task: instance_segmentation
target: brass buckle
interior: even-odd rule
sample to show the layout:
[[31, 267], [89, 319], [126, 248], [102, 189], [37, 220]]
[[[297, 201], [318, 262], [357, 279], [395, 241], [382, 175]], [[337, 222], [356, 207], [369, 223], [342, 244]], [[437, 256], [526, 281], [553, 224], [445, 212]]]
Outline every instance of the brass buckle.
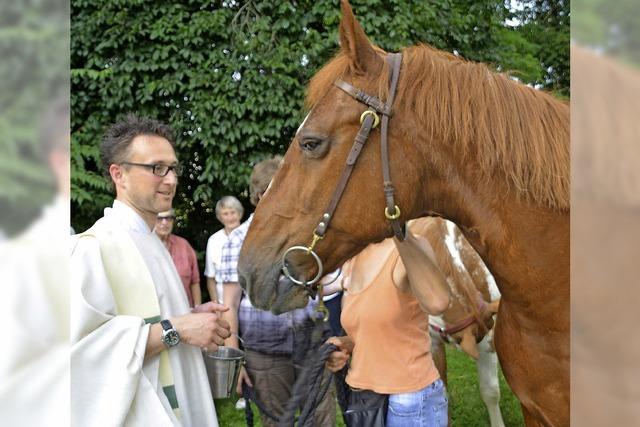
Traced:
[[394, 205], [395, 214], [390, 214], [388, 208], [389, 207], [385, 207], [385, 217], [389, 220], [396, 220], [401, 216], [401, 212], [399, 207], [396, 205]]
[[363, 112], [360, 117], [360, 123], [362, 124], [364, 121], [367, 115], [372, 115], [374, 119], [374, 123], [373, 124], [372, 129], [377, 127], [380, 123], [380, 119], [378, 115], [375, 111], [371, 110], [368, 109]]

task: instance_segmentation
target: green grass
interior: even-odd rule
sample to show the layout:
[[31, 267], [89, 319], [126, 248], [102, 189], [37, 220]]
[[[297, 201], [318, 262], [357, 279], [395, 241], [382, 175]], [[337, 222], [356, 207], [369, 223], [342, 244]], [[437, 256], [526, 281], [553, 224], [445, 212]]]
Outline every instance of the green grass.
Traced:
[[[489, 419], [487, 411], [479, 393], [478, 382], [475, 364], [473, 360], [461, 352], [449, 347], [447, 351], [448, 377], [449, 386], [448, 391], [449, 400], [452, 413], [452, 427], [482, 427], [489, 426]], [[524, 425], [519, 404], [506, 383], [500, 371], [500, 383], [501, 395], [500, 406], [506, 427], [519, 427]], [[245, 426], [244, 410], [236, 410], [234, 406], [236, 398], [215, 400], [215, 404], [219, 423], [221, 427], [238, 427]], [[255, 426], [261, 426], [258, 410], [252, 404], [253, 408]], [[341, 416], [338, 412], [337, 419], [337, 427], [344, 427]]]
[[[448, 383], [448, 391], [449, 403], [452, 413], [452, 426], [473, 427], [480, 427], [489, 426], [489, 417], [486, 407], [481, 399], [475, 362], [467, 355], [448, 346], [447, 351]], [[499, 371], [500, 391], [501, 390], [500, 407], [504, 421], [506, 427], [515, 427], [524, 426], [523, 420], [519, 403], [507, 384], [501, 371]]]

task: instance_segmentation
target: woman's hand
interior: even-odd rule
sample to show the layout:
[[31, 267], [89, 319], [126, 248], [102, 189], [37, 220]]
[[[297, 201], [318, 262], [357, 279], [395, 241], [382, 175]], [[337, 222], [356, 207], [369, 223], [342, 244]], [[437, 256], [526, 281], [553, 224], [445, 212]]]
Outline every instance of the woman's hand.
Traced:
[[243, 383], [246, 383], [248, 386], [253, 387], [253, 385], [247, 372], [244, 366], [241, 366], [236, 386], [236, 392], [238, 396], [243, 397], [242, 388]]
[[338, 351], [332, 352], [327, 360], [326, 365], [327, 369], [334, 373], [340, 371], [347, 363], [354, 347], [353, 341], [347, 335], [342, 337], [332, 337], [327, 340], [327, 344], [332, 344], [338, 347]]

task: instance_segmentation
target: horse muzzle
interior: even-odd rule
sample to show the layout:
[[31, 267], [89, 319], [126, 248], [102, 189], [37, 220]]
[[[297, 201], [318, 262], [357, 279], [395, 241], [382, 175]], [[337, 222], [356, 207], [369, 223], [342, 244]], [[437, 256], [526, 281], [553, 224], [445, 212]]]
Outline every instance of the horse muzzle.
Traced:
[[308, 294], [303, 288], [298, 286], [281, 274], [281, 265], [279, 263], [266, 268], [266, 271], [261, 271], [257, 269], [243, 267], [239, 269], [239, 284], [245, 291], [253, 306], [262, 310], [269, 310], [276, 315], [285, 312], [298, 308], [304, 308], [308, 303]]

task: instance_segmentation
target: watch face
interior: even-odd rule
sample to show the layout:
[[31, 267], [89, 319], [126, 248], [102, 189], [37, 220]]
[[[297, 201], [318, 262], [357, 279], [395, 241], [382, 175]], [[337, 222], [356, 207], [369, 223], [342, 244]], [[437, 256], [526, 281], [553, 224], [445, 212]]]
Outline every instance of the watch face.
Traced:
[[176, 345], [180, 342], [180, 338], [178, 332], [174, 330], [168, 330], [164, 335], [163, 339], [166, 345], [170, 347], [172, 347]]

